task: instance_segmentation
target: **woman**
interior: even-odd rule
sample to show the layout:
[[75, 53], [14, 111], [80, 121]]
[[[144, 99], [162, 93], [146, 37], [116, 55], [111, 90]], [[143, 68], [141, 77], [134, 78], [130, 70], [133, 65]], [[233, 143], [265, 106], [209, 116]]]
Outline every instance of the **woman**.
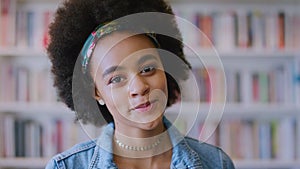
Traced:
[[[178, 82], [187, 78], [187, 72], [191, 67], [184, 57], [180, 33], [173, 18], [165, 19], [161, 17], [146, 17], [142, 20], [125, 18], [117, 20], [126, 16], [148, 12], [163, 13], [173, 15], [171, 8], [163, 0], [124, 0], [120, 1], [114, 0], [71, 0], [65, 2], [57, 11], [54, 21], [50, 27], [50, 33], [51, 41], [48, 47], [49, 56], [52, 62], [52, 70], [55, 80], [55, 85], [62, 100], [69, 107], [76, 112], [77, 119], [85, 123], [92, 123], [96, 125], [103, 125], [103, 118], [109, 123], [104, 129], [98, 139], [76, 145], [70, 149], [53, 157], [46, 168], [132, 168], [136, 169], [145, 168], [229, 168], [234, 168], [231, 160], [221, 149], [181, 135], [177, 130], [164, 116], [165, 109], [180, 99], [180, 89]], [[155, 33], [157, 25], [162, 25], [168, 32], [172, 32], [173, 37]], [[148, 24], [148, 20], [155, 20], [155, 24]]]

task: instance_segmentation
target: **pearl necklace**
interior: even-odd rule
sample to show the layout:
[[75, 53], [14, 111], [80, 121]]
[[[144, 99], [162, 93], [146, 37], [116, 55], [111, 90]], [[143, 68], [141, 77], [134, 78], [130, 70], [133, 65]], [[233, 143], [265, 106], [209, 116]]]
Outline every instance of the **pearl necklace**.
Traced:
[[115, 138], [115, 141], [118, 146], [124, 149], [134, 151], [147, 151], [152, 149], [158, 146], [161, 142], [160, 138], [158, 138], [155, 142], [150, 145], [146, 146], [133, 146], [127, 145], [123, 143], [119, 140]]

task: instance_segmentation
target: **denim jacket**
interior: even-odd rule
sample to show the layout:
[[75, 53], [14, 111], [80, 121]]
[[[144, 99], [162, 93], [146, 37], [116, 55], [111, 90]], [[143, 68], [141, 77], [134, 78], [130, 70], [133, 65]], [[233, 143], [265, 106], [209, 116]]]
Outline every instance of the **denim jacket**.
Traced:
[[[164, 119], [164, 123], [167, 129], [168, 127], [168, 132], [171, 142], [173, 146], [172, 153], [172, 158], [170, 168], [173, 169], [234, 169], [234, 165], [228, 155], [227, 155], [219, 148], [199, 141], [188, 137], [184, 137], [165, 117]], [[93, 140], [88, 142], [78, 144], [68, 150], [53, 157], [47, 164], [46, 169], [69, 169], [73, 168], [88, 169], [117, 169], [117, 167], [113, 160], [112, 148], [112, 141], [114, 130], [114, 124], [110, 122], [104, 129], [101, 135], [97, 140]]]

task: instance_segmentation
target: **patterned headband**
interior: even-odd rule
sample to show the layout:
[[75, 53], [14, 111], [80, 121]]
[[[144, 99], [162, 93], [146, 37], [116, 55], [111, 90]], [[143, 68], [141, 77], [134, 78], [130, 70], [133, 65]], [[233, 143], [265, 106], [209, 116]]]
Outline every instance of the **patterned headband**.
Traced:
[[[106, 35], [110, 34], [115, 31], [119, 30], [121, 27], [121, 25], [116, 22], [110, 22], [110, 23], [102, 25], [102, 24], [97, 27], [96, 28], [89, 36], [84, 45], [81, 51], [82, 63], [82, 71], [84, 75], [87, 71], [89, 61], [92, 55], [96, 45], [99, 39]], [[156, 47], [160, 47], [160, 46], [156, 38], [154, 33], [150, 33], [149, 31], [145, 31], [146, 33], [144, 34], [148, 36], [155, 45]]]

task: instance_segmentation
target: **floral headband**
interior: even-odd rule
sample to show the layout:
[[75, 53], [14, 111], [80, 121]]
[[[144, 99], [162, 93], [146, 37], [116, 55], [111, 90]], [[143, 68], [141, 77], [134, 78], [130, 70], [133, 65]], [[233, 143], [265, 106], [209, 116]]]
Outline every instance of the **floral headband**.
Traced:
[[[83, 47], [80, 54], [81, 54], [82, 60], [82, 72], [85, 74], [87, 71], [89, 61], [92, 55], [96, 45], [99, 39], [106, 35], [110, 34], [115, 31], [119, 30], [121, 27], [121, 25], [116, 22], [111, 22], [107, 24], [102, 24], [96, 27], [96, 29], [90, 34]], [[146, 32], [145, 35], [150, 38], [155, 45], [156, 47], [160, 47], [160, 46], [156, 38], [154, 33], [150, 33], [149, 31], [144, 31]]]

